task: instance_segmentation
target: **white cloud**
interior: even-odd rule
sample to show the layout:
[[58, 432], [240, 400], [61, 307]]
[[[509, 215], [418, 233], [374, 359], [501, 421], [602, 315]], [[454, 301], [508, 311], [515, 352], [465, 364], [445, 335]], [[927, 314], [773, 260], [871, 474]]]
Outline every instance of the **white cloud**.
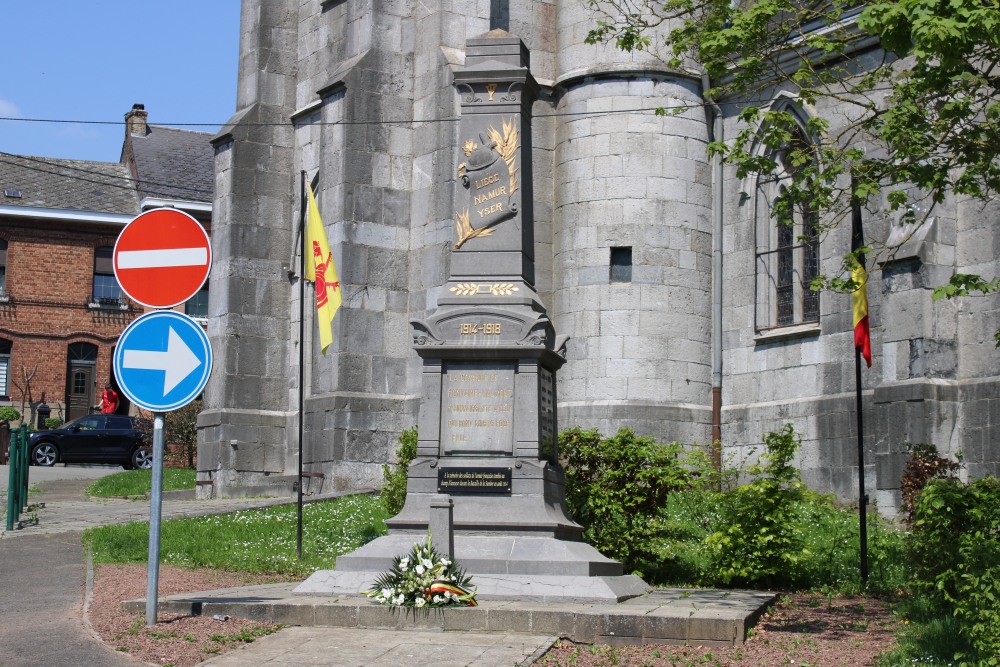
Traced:
[[19, 118], [23, 116], [17, 106], [12, 102], [0, 98], [0, 117], [14, 117]]

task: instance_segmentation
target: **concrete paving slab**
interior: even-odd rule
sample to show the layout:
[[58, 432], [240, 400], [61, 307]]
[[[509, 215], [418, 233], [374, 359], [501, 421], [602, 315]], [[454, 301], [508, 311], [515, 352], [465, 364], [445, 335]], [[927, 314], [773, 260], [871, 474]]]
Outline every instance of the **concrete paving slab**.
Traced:
[[[93, 464], [58, 464], [52, 467], [38, 466], [29, 466], [29, 486], [42, 482], [57, 480], [74, 480], [79, 479], [94, 480], [123, 470], [122, 466], [117, 466]], [[9, 482], [9, 465], [0, 465], [0, 493], [5, 493]]]
[[240, 667], [308, 665], [336, 665], [340, 667], [399, 667], [403, 665], [432, 665], [443, 667], [487, 667], [528, 665], [534, 656], [543, 654], [557, 639], [552, 636], [525, 634], [453, 633], [409, 631], [314, 628], [295, 627], [283, 630], [230, 653], [205, 661], [200, 665], [216, 667]]

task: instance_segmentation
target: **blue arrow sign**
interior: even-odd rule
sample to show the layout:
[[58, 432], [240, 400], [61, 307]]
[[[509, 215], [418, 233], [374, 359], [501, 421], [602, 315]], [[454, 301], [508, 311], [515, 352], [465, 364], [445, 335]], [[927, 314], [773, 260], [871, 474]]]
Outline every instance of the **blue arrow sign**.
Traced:
[[122, 392], [139, 407], [155, 412], [166, 412], [182, 407], [196, 398], [202, 391], [210, 375], [212, 366], [212, 353], [209, 341], [201, 326], [190, 317], [174, 311], [157, 311], [143, 315], [131, 323], [120, 336], [114, 357], [114, 370]]

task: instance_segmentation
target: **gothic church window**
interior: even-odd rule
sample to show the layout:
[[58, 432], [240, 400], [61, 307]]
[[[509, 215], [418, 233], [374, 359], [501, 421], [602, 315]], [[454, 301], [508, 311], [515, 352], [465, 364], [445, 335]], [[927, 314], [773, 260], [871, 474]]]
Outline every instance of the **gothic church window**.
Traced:
[[773, 174], [758, 175], [756, 185], [754, 218], [756, 250], [755, 255], [756, 308], [755, 327], [759, 333], [781, 328], [819, 323], [819, 292], [810, 290], [810, 283], [819, 273], [819, 222], [816, 213], [806, 202], [796, 201], [788, 194], [795, 168], [791, 155], [809, 145], [804, 132], [799, 128], [792, 141], [770, 155], [778, 167]]

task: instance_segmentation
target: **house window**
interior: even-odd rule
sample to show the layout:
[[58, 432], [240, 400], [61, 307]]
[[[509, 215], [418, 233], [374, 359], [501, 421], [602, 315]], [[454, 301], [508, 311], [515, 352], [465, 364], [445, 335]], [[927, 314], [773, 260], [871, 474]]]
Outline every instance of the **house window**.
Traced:
[[820, 229], [816, 212], [807, 205], [788, 201], [788, 187], [792, 179], [791, 150], [807, 146], [804, 134], [800, 133], [784, 150], [776, 151], [773, 157], [778, 167], [775, 173], [759, 177], [757, 181], [755, 214], [756, 260], [756, 330], [762, 331], [814, 323], [819, 321], [819, 293], [810, 289], [810, 284], [819, 274], [818, 242]]
[[7, 297], [6, 284], [6, 273], [7, 261], [8, 241], [0, 239], [0, 299]]
[[10, 359], [12, 344], [10, 340], [0, 338], [0, 399], [9, 400], [9, 390], [8, 383], [9, 379]]
[[124, 302], [124, 295], [114, 274], [113, 261], [113, 247], [109, 246], [95, 248], [94, 255], [94, 264], [92, 302], [99, 305], [117, 307]]
[[632, 247], [613, 247], [610, 253], [610, 282], [615, 283], [627, 283], [632, 281]]
[[208, 285], [206, 284], [184, 304], [185, 314], [194, 318], [208, 318]]

